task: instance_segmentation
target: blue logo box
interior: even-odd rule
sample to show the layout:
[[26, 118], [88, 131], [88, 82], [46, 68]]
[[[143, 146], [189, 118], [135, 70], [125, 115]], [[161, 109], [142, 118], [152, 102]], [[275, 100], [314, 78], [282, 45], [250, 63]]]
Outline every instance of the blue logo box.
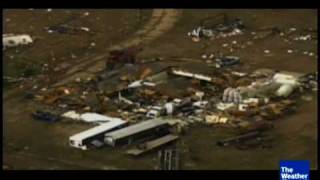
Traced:
[[306, 160], [282, 160], [284, 161], [280, 161], [280, 180], [310, 180], [310, 161]]

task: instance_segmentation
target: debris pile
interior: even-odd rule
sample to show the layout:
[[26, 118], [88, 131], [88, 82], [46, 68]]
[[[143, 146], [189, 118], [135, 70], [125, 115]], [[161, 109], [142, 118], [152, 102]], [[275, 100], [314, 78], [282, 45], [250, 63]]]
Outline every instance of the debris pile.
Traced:
[[86, 27], [74, 27], [66, 24], [63, 24], [59, 25], [49, 26], [44, 28], [47, 32], [51, 34], [54, 33], [65, 34], [69, 34], [71, 35], [76, 34], [81, 32], [85, 32], [90, 33], [90, 28]]
[[[111, 50], [104, 63], [106, 68], [94, 77], [75, 77], [74, 82], [56, 87], [35, 87], [25, 96], [38, 104], [42, 109], [31, 114], [34, 119], [49, 122], [81, 122], [96, 125], [94, 127], [69, 137], [69, 144], [73, 147], [85, 150], [106, 145], [113, 147], [124, 145], [138, 145], [126, 153], [132, 155], [139, 155], [175, 141], [195, 125], [206, 126], [210, 128], [229, 128], [237, 131], [237, 136], [216, 142], [220, 146], [227, 146], [231, 144], [243, 145], [253, 139], [263, 142], [263, 133], [273, 127], [273, 123], [282, 117], [296, 111], [299, 99], [311, 99], [304, 96], [309, 92], [317, 90], [317, 72], [305, 74], [268, 69], [255, 69], [243, 63], [239, 56], [208, 53], [201, 56], [202, 60], [193, 61], [187, 58], [155, 58], [149, 61], [138, 60], [137, 55], [142, 49], [141, 47], [131, 47], [123, 49]], [[202, 38], [219, 39], [242, 34], [246, 29], [241, 19], [228, 19], [225, 15], [222, 23], [204, 23], [188, 34], [196, 43]], [[306, 41], [315, 39], [309, 34], [296, 37], [290, 36], [296, 29], [291, 29], [285, 33], [276, 28], [272, 28], [267, 34], [252, 32], [253, 39], [260, 39], [272, 34], [279, 34], [283, 37], [296, 41]], [[92, 32], [88, 27], [75, 27], [64, 24], [44, 28], [49, 33], [76, 34], [82, 32]], [[29, 35], [3, 35], [4, 48], [28, 44], [34, 42]], [[222, 47], [242, 48], [241, 42], [233, 41], [222, 45]], [[24, 79], [4, 78], [11, 82], [18, 82]], [[271, 50], [266, 49], [261, 52], [267, 55], [273, 54]], [[253, 41], [247, 41], [245, 46], [252, 45]], [[287, 53], [293, 53], [296, 51], [288, 48]], [[71, 58], [76, 58], [75, 54], [71, 54]], [[95, 42], [90, 45], [95, 47]], [[89, 16], [88, 12], [83, 16]], [[313, 52], [307, 52], [308, 56]], [[47, 68], [48, 64], [43, 65]]]
[[[169, 66], [164, 61], [157, 61], [150, 63], [139, 63], [125, 59], [125, 63], [130, 61], [131, 66], [114, 66], [111, 71], [106, 66], [106, 70], [95, 78], [91, 78], [86, 81], [77, 81], [61, 87], [51, 88], [36, 92], [33, 97], [34, 100], [55, 110], [60, 113], [59, 118], [90, 123], [98, 124], [97, 128], [101, 126], [106, 127], [109, 132], [103, 131], [95, 134], [89, 143], [81, 140], [71, 140], [70, 145], [84, 149], [92, 145], [99, 148], [103, 143], [114, 147], [123, 144], [134, 144], [143, 140], [143, 142], [149, 141], [151, 149], [160, 146], [164, 137], [171, 134], [183, 134], [196, 123], [214, 127], [234, 128], [245, 133], [252, 131], [257, 131], [252, 137], [257, 135], [261, 132], [271, 128], [274, 120], [296, 110], [297, 106], [296, 100], [305, 93], [317, 89], [317, 73], [304, 74], [284, 71], [277, 71], [270, 69], [244, 70], [239, 58], [234, 56], [214, 58], [219, 66], [211, 66], [206, 63], [193, 62], [208, 69], [198, 71], [194, 68], [189, 69], [180, 62]], [[230, 140], [217, 143], [223, 146], [235, 141], [244, 142], [252, 134]], [[34, 117], [56, 121], [56, 119], [47, 114], [37, 113]], [[149, 151], [148, 147], [144, 149], [133, 150], [128, 154], [139, 154]], [[108, 122], [121, 122], [119, 126], [109, 127]], [[145, 136], [150, 133], [156, 136]], [[115, 127], [120, 129], [115, 131]]]
[[238, 35], [242, 34], [245, 28], [244, 27], [243, 22], [239, 19], [231, 19], [233, 20], [228, 19], [225, 15], [222, 23], [212, 24], [206, 24], [204, 23], [187, 34], [190, 36], [194, 42], [198, 42], [201, 38], [205, 38], [216, 39], [229, 37]]

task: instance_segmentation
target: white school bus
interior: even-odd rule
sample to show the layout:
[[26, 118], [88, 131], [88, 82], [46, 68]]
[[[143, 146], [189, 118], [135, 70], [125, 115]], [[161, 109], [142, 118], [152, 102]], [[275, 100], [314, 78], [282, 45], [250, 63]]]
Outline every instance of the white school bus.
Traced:
[[84, 150], [87, 150], [90, 143], [95, 140], [101, 140], [103, 143], [104, 135], [104, 134], [123, 127], [127, 124], [127, 122], [119, 119], [120, 120], [114, 120], [100, 125], [84, 131], [74, 135], [69, 138], [69, 142], [70, 146]]

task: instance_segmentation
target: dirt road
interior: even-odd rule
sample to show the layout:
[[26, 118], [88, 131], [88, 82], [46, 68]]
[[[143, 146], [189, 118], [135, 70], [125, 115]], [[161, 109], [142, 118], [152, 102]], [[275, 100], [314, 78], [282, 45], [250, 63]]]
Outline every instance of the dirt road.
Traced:
[[175, 23], [178, 19], [181, 13], [180, 10], [168, 9], [154, 9], [150, 21], [143, 27], [133, 35], [133, 37], [127, 40], [116, 45], [110, 47], [106, 49], [106, 53], [83, 59], [80, 63], [74, 66], [65, 73], [59, 82], [56, 83], [52, 86], [59, 86], [67, 83], [73, 80], [78, 77], [85, 77], [92, 76], [96, 73], [104, 69], [105, 61], [107, 56], [110, 49], [120, 48], [124, 48], [132, 46], [141, 44], [145, 45], [158, 37], [173, 27]]

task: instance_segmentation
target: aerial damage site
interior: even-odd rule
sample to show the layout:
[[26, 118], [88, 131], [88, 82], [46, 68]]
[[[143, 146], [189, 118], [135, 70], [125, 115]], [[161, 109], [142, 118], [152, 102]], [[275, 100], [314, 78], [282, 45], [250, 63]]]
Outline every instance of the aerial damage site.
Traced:
[[200, 10], [166, 9], [97, 10], [87, 9], [8, 9], [3, 11], [3, 156], [4, 160], [3, 169], [42, 169], [57, 170], [61, 169], [140, 170], [240, 170], [278, 169], [279, 160], [309, 160], [312, 169], [317, 168], [317, 95], [318, 89], [317, 10], [286, 10], [204, 9]]

